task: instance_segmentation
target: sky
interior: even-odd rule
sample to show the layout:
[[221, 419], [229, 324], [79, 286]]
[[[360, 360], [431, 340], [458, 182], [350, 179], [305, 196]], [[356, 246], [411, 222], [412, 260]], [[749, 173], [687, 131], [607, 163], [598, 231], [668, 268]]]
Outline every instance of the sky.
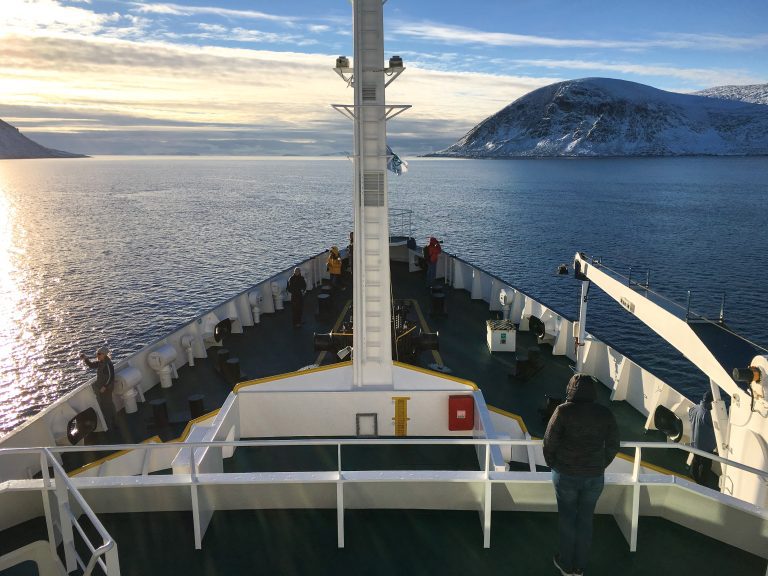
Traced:
[[[329, 104], [352, 102], [352, 92], [332, 70], [337, 55], [351, 55], [351, 6], [349, 0], [181, 0], [170, 2], [139, 0], [0, 0], [0, 117], [45, 146], [89, 154], [277, 154], [314, 155], [341, 154], [351, 149], [351, 123], [331, 108]], [[638, 2], [607, 0], [478, 0], [471, 2], [424, 0], [388, 0], [385, 5], [385, 54], [402, 56], [407, 70], [388, 89], [387, 102], [414, 106], [388, 124], [389, 142], [400, 155], [413, 155], [446, 148], [486, 117], [532, 90], [559, 81], [593, 76], [619, 78], [678, 92], [690, 92], [715, 86], [768, 83], [768, 2], [764, 0], [645, 0]]]

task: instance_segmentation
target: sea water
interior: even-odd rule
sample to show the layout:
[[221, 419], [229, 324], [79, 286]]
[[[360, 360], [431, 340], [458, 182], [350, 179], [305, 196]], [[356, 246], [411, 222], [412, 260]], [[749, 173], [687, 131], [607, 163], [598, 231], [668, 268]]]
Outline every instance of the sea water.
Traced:
[[[347, 159], [247, 158], [99, 157], [87, 159], [0, 161], [0, 433], [6, 432], [91, 376], [76, 359], [80, 351], [90, 353], [107, 343], [118, 361], [240, 291], [334, 244], [345, 246], [352, 226], [352, 165]], [[649, 270], [651, 288], [686, 304], [689, 289], [693, 311], [717, 318], [724, 293], [726, 322], [758, 344], [768, 345], [768, 242], [765, 201], [768, 190], [768, 158], [671, 158], [667, 159], [523, 160], [504, 161], [412, 159], [407, 174], [389, 177], [391, 207], [412, 210], [411, 232], [421, 245], [431, 234], [442, 240], [444, 249], [493, 273], [569, 317], [576, 317], [580, 286], [573, 278], [556, 275], [558, 264], [570, 262], [576, 250], [600, 257], [611, 268], [645, 282]], [[592, 290], [587, 328], [690, 396], [696, 396], [706, 383], [702, 375], [686, 369], [678, 354], [598, 290]]]

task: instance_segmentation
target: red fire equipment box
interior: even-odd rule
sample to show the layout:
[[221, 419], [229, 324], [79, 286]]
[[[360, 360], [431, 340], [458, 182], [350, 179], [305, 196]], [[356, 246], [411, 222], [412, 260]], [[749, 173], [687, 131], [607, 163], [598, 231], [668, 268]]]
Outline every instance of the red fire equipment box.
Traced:
[[472, 430], [474, 427], [474, 399], [472, 395], [453, 395], [449, 397], [449, 425], [448, 427], [450, 431], [459, 431]]

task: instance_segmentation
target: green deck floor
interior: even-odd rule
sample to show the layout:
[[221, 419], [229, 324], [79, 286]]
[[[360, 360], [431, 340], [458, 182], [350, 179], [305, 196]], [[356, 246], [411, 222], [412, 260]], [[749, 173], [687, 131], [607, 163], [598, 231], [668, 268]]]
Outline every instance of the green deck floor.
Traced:
[[[352, 574], [403, 576], [489, 574], [558, 575], [551, 561], [557, 530], [556, 513], [531, 513], [493, 512], [491, 549], [482, 547], [482, 532], [477, 513], [458, 511], [346, 510], [345, 515], [345, 548], [337, 548], [336, 510], [216, 511], [205, 535], [202, 550], [195, 550], [191, 514], [180, 512], [100, 515], [100, 519], [118, 543], [122, 576], [147, 576], [163, 574], [206, 575], [309, 575], [314, 576]], [[693, 574], [736, 574], [740, 576], [765, 575], [765, 560], [658, 518], [641, 518], [637, 552], [631, 553], [612, 516], [595, 516], [593, 552], [585, 573], [591, 576]], [[38, 522], [21, 527], [28, 531], [45, 532]], [[0, 572], [4, 576], [35, 573], [19, 569]], [[0, 554], [8, 547], [11, 537], [0, 545]]]

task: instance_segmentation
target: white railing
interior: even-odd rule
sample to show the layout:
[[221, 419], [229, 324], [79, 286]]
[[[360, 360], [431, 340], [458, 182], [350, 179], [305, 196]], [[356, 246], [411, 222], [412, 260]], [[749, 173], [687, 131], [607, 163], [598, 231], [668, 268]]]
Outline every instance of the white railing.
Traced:
[[407, 239], [412, 237], [412, 210], [408, 209], [404, 209], [390, 208], [389, 213], [390, 233], [390, 237], [401, 237]]
[[[336, 486], [335, 503], [337, 514], [339, 547], [344, 547], [344, 529], [345, 489], [381, 484], [410, 484], [409, 493], [425, 483], [441, 483], [446, 486], [482, 485], [482, 496], [477, 500], [484, 534], [484, 547], [490, 547], [492, 492], [493, 485], [507, 485], [509, 490], [532, 489], [538, 491], [538, 505], [554, 506], [549, 472], [531, 472], [493, 471], [490, 455], [492, 446], [542, 447], [542, 440], [520, 439], [343, 439], [249, 440], [183, 443], [189, 458], [189, 473], [147, 477], [140, 482], [134, 477], [67, 478], [52, 453], [113, 450], [144, 450], [169, 449], [161, 444], [14, 449], [0, 450], [0, 457], [21, 451], [41, 452], [41, 459], [53, 462], [60, 509], [68, 514], [62, 530], [69, 568], [69, 555], [74, 553], [70, 529], [67, 535], [67, 526], [70, 521], [79, 526], [68, 507], [67, 493], [70, 492], [104, 539], [104, 544], [97, 549], [90, 545], [93, 556], [86, 567], [79, 561], [82, 570], [89, 570], [97, 561], [110, 575], [119, 573], [116, 547], [75, 487], [91, 492], [100, 488], [144, 489], [161, 486], [190, 487], [196, 547], [201, 548], [205, 530], [215, 510], [202, 487], [226, 486], [228, 491], [235, 486], [253, 487], [268, 485]], [[686, 497], [662, 498], [665, 506], [670, 507], [669, 519], [768, 558], [768, 547], [763, 536], [768, 528], [768, 510], [667, 474], [640, 472], [642, 451], [650, 449], [680, 449], [756, 475], [764, 481], [768, 481], [768, 471], [761, 470], [680, 444], [644, 442], [622, 442], [621, 447], [635, 450], [632, 474], [606, 473], [606, 489], [615, 488], [615, 498], [621, 503], [611, 510], [632, 551], [636, 550], [638, 525], [641, 514], [640, 490], [680, 490], [679, 494], [688, 493]], [[342, 458], [343, 447], [372, 445], [476, 446], [480, 455], [477, 470], [430, 469], [426, 470], [346, 470]], [[336, 446], [336, 470], [225, 473], [220, 471], [225, 449], [268, 447], [284, 446]], [[745, 535], [733, 525], [711, 525], [701, 530], [696, 520], [697, 512], [708, 509], [730, 510], [730, 518], [751, 524]], [[433, 504], [436, 509], [453, 509], [454, 502], [447, 496], [437, 496]], [[0, 490], [34, 489], [5, 483]], [[326, 508], [331, 506], [309, 498], [306, 505]], [[50, 481], [45, 472], [41, 491], [50, 490]], [[53, 542], [50, 510], [46, 509], [50, 537]], [[110, 511], [120, 511], [120, 505], [112, 501]], [[376, 509], [376, 500], [368, 498], [367, 505]], [[687, 523], [681, 513], [691, 515], [692, 521]], [[677, 509], [678, 499], [687, 502]]]
[[[40, 487], [51, 555], [51, 558], [59, 559], [57, 551], [57, 542], [61, 541], [63, 549], [66, 572], [71, 572], [79, 568], [84, 576], [90, 576], [97, 564], [107, 576], [120, 576], [117, 545], [76, 487], [49, 448], [11, 448], [0, 450], [0, 457], [28, 453], [39, 453], [42, 476]], [[73, 507], [73, 502], [88, 520], [101, 538], [101, 544], [97, 546], [86, 533]], [[73, 528], [76, 530], [91, 555], [86, 562], [77, 550]], [[53, 469], [53, 478], [49, 470]]]

